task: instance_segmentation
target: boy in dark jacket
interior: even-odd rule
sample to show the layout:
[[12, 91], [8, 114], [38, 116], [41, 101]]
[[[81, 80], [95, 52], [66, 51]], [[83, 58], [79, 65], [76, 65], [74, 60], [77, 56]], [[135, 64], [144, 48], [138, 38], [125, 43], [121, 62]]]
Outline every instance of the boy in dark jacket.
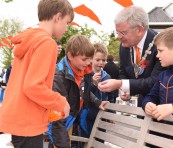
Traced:
[[[103, 109], [104, 104], [108, 102], [106, 101], [101, 101], [96, 98], [93, 94], [90, 94], [90, 84], [86, 85], [83, 83], [87, 82], [88, 83], [89, 78], [87, 74], [90, 74], [92, 71], [91, 61], [94, 53], [94, 47], [87, 37], [86, 37], [82, 35], [75, 35], [70, 38], [67, 44], [66, 52], [66, 56], [59, 62], [56, 68], [56, 72], [55, 74], [53, 87], [54, 91], [58, 91], [62, 95], [66, 97], [68, 102], [70, 105], [70, 114], [67, 118], [52, 122], [52, 124], [50, 127], [50, 132], [52, 131], [52, 133], [51, 140], [56, 147], [61, 148], [69, 148], [70, 146], [70, 139], [69, 141], [68, 131], [73, 131], [71, 132], [77, 134], [77, 130], [76, 123], [74, 124], [80, 110], [80, 106], [82, 105], [83, 99], [85, 104], [88, 104], [89, 101], [93, 102], [98, 108]], [[73, 145], [74, 143], [70, 147], [77, 147], [77, 145]], [[85, 75], [87, 75], [84, 80], [83, 79]], [[87, 81], [85, 80], [88, 79]]]
[[157, 79], [157, 80], [154, 85], [149, 94], [145, 97], [143, 101], [142, 106], [146, 113], [159, 121], [163, 119], [165, 117], [169, 115], [173, 114], [173, 57], [173, 27], [171, 27], [164, 30], [160, 33], [159, 33], [155, 39], [155, 43], [157, 47], [158, 51], [157, 57], [159, 58], [160, 62], [162, 67], [167, 67], [169, 68], [165, 71], [161, 72]]
[[[114, 93], [112, 92], [101, 92], [98, 88], [98, 83], [108, 79], [111, 79], [110, 75], [106, 73], [103, 69], [105, 65], [107, 59], [108, 51], [106, 47], [103, 44], [99, 43], [95, 43], [94, 46], [95, 50], [92, 62], [92, 71], [91, 75], [92, 77], [92, 81], [90, 91], [101, 101], [108, 101], [112, 103], [114, 102]], [[87, 115], [85, 115], [85, 109], [84, 109], [82, 110], [80, 124], [82, 131], [82, 136], [87, 137], [89, 137], [94, 123], [99, 110], [94, 105], [90, 103], [88, 109], [86, 109], [87, 111]], [[86, 125], [82, 123], [85, 123], [84, 121], [82, 122], [82, 120], [86, 120], [86, 124]], [[86, 118], [83, 117], [85, 116]], [[84, 113], [83, 111], [84, 110]]]

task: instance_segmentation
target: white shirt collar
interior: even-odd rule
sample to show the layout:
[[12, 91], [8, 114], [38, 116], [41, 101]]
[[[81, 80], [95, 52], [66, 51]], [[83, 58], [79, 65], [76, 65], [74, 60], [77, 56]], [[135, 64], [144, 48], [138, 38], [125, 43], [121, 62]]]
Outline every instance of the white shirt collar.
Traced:
[[144, 45], [147, 35], [147, 31], [146, 31], [143, 37], [139, 43], [138, 42], [137, 47], [141, 50], [143, 50]]

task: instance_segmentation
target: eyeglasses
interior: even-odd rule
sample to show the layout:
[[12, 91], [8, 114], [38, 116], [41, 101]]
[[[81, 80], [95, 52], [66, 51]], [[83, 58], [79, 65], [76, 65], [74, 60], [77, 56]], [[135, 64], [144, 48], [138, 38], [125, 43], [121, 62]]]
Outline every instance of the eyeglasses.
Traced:
[[128, 34], [128, 31], [122, 31], [118, 32], [117, 30], [116, 34], [122, 36], [124, 36]]
[[130, 32], [135, 29], [137, 28], [135, 27], [131, 27], [126, 31], [117, 31], [116, 34], [123, 37], [124, 36], [125, 36]]

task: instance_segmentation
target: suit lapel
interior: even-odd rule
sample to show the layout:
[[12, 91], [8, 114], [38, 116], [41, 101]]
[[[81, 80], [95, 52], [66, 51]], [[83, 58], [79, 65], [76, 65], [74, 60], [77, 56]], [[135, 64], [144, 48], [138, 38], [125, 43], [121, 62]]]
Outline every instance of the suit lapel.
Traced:
[[154, 35], [150, 29], [148, 29], [146, 38], [143, 49], [142, 54], [143, 57], [145, 53], [145, 52], [148, 48], [149, 47], [149, 43], [151, 43], [153, 41]]

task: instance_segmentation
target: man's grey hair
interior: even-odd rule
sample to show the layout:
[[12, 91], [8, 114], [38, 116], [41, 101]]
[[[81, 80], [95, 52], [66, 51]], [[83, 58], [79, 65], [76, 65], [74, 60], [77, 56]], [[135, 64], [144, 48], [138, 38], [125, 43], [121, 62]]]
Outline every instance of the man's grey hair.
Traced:
[[148, 25], [149, 22], [148, 15], [143, 8], [142, 8], [138, 6], [133, 6], [135, 5], [131, 6], [125, 8], [118, 13], [116, 17], [114, 23], [115, 21], [115, 25], [121, 23], [125, 22], [127, 21], [131, 27], [136, 27], [134, 26], [142, 25], [145, 29], [146, 31], [149, 27], [149, 23]]

